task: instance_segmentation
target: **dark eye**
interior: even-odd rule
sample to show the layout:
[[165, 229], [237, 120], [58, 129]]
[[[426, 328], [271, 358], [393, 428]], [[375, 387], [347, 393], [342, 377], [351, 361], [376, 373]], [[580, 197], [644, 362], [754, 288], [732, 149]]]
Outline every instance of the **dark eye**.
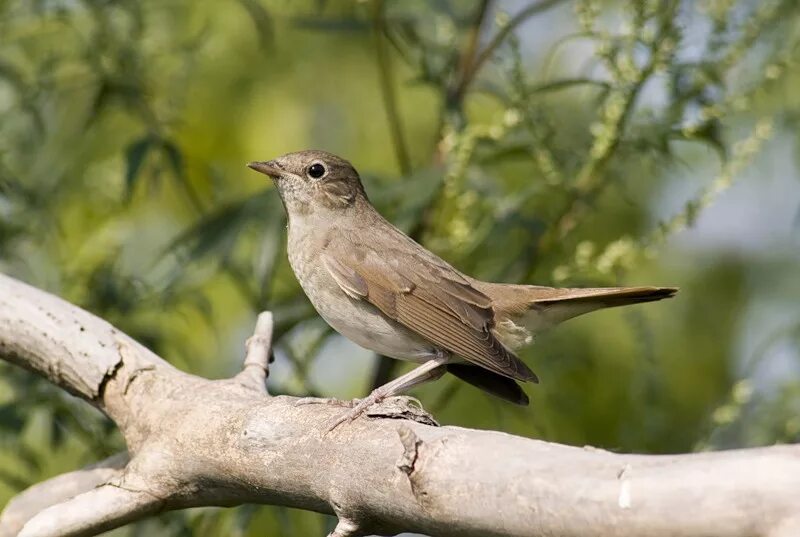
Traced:
[[322, 177], [326, 172], [325, 166], [320, 163], [314, 163], [308, 168], [307, 172], [309, 176], [316, 179]]

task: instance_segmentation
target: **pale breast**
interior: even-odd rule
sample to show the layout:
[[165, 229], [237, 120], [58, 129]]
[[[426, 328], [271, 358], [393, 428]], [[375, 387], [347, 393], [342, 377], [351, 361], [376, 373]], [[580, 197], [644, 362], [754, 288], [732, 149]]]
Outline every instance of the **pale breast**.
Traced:
[[312, 226], [294, 223], [290, 228], [287, 249], [290, 264], [302, 288], [321, 317], [338, 332], [357, 344], [369, 350], [398, 359], [420, 362], [428, 360], [436, 353], [435, 346], [408, 329], [383, 315], [377, 308], [365, 301], [351, 298], [343, 291], [319, 260], [319, 254], [325, 246], [325, 235]]

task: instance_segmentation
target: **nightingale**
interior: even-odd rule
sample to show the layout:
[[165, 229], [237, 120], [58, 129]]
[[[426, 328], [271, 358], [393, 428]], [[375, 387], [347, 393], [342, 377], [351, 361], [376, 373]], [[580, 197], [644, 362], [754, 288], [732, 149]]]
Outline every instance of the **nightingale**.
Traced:
[[522, 406], [530, 402], [518, 382], [539, 382], [535, 373], [514, 354], [538, 333], [561, 322], [598, 309], [659, 300], [673, 296], [678, 290], [672, 287], [566, 288], [486, 282], [467, 276], [413, 240], [380, 215], [371, 204], [355, 168], [348, 161], [325, 151], [308, 150], [290, 153], [269, 161], [252, 162], [247, 166], [272, 178], [288, 215], [287, 257], [300, 285], [321, 317], [341, 334], [365, 348], [390, 357], [420, 364], [415, 368], [371, 392], [335, 421], [331, 429], [362, 414], [372, 404], [449, 373], [491, 394]]

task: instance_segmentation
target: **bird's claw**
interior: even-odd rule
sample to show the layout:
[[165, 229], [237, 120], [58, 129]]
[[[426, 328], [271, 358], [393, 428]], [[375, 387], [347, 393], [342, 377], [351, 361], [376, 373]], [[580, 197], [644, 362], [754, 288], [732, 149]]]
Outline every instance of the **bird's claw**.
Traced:
[[351, 400], [343, 400], [335, 398], [311, 397], [303, 397], [294, 402], [294, 406], [301, 406], [311, 404], [323, 404], [347, 408], [353, 408], [358, 403], [359, 399]]
[[335, 420], [333, 422], [330, 426], [327, 427], [324, 434], [330, 433], [340, 425], [344, 423], [349, 423], [353, 421], [361, 412], [354, 414], [352, 410], [343, 414]]
[[342, 400], [334, 398], [306, 397], [297, 400], [293, 405], [298, 406], [313, 404], [323, 404], [351, 409], [337, 417], [326, 429], [324, 434], [328, 434], [341, 425], [346, 423], [350, 423], [366, 412], [369, 408], [385, 399], [380, 392], [374, 393], [364, 399]]
[[352, 406], [350, 411], [346, 412], [337, 418], [326, 430], [325, 434], [329, 433], [344, 423], [350, 423], [363, 414], [368, 408], [381, 401], [382, 398], [372, 394], [371, 395], [361, 400], [356, 404]]

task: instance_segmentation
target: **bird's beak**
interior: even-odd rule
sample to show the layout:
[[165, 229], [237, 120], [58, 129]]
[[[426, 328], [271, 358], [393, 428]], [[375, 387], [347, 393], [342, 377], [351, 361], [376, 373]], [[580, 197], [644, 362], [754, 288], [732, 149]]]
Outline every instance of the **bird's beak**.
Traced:
[[277, 165], [274, 161], [256, 161], [254, 162], [250, 162], [247, 166], [252, 169], [259, 172], [274, 178], [277, 178], [281, 176], [283, 172]]

